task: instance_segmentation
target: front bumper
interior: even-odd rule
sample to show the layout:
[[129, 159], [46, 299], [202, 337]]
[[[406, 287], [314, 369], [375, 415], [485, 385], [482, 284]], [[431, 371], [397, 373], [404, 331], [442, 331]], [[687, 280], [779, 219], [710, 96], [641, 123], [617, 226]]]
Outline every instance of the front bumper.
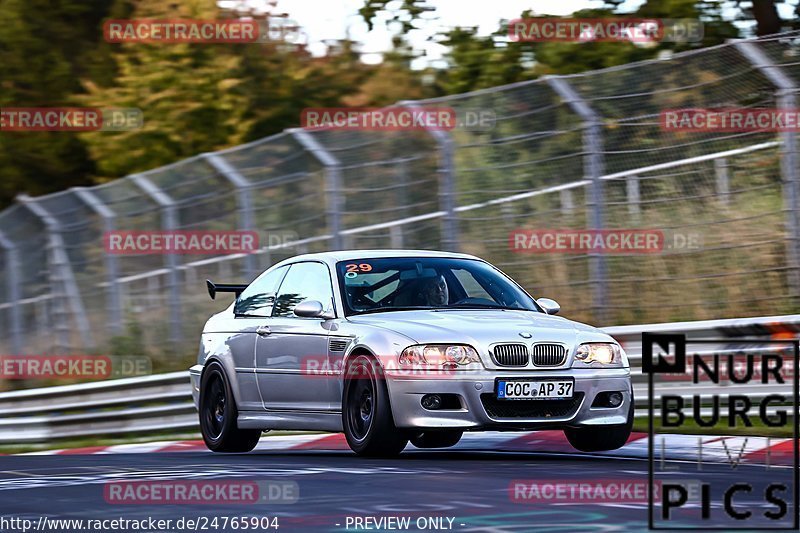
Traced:
[[[553, 371], [474, 371], [450, 374], [437, 379], [386, 375], [395, 425], [400, 428], [482, 430], [491, 429], [534, 429], [618, 425], [625, 424], [633, 401], [629, 368], [609, 369], [568, 369]], [[495, 378], [514, 379], [535, 379], [574, 378], [574, 394], [572, 400], [496, 400]], [[461, 409], [428, 410], [421, 406], [421, 397], [426, 394], [453, 394], [459, 397]], [[623, 403], [616, 408], [591, 406], [598, 392], [622, 392]]]

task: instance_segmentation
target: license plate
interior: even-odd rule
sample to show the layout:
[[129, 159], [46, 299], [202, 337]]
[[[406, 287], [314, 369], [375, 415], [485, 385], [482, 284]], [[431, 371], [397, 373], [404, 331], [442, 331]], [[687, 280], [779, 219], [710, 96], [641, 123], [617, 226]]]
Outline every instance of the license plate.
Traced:
[[498, 380], [497, 389], [497, 398], [511, 400], [520, 399], [567, 399], [572, 398], [573, 394], [574, 384], [573, 380], [548, 380], [544, 381], [526, 380]]

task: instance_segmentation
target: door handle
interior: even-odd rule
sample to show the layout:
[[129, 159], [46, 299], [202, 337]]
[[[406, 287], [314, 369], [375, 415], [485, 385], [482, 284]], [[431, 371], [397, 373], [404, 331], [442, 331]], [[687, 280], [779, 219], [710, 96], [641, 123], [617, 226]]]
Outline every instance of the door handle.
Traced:
[[256, 333], [260, 336], [264, 337], [270, 335], [271, 331], [269, 327], [267, 326], [260, 326], [256, 329]]

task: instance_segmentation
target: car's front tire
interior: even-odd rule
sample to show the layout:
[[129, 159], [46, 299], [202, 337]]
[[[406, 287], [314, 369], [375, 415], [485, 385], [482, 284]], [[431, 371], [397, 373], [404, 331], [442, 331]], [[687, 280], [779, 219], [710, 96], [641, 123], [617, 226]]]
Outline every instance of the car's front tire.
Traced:
[[228, 380], [221, 365], [216, 362], [211, 362], [203, 373], [201, 380], [199, 402], [199, 414], [201, 431], [206, 447], [215, 452], [239, 453], [251, 451], [257, 444], [261, 435], [261, 430], [239, 429], [237, 425], [237, 419], [238, 413]]
[[359, 355], [350, 362], [347, 367], [343, 393], [342, 418], [344, 433], [349, 446], [357, 455], [376, 457], [389, 457], [396, 456], [408, 445], [408, 434], [397, 428], [394, 424], [387, 388], [382, 370], [374, 359], [365, 355]]
[[625, 424], [577, 428], [565, 428], [564, 432], [569, 443], [576, 449], [580, 451], [587, 452], [609, 451], [618, 449], [625, 445], [631, 434], [634, 418], [634, 404], [632, 396], [627, 421]]

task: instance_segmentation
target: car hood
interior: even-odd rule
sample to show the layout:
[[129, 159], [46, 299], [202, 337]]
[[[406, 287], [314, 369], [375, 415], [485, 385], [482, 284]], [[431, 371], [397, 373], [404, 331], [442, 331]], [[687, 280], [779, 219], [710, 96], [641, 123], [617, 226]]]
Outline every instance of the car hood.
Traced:
[[418, 343], [469, 343], [480, 349], [497, 342], [537, 342], [542, 341], [559, 342], [571, 345], [581, 342], [598, 341], [612, 341], [613, 339], [596, 328], [560, 317], [552, 316], [536, 312], [505, 310], [441, 310], [401, 311], [380, 313], [350, 317], [350, 321], [355, 324], [370, 325], [391, 330], [412, 339]]

